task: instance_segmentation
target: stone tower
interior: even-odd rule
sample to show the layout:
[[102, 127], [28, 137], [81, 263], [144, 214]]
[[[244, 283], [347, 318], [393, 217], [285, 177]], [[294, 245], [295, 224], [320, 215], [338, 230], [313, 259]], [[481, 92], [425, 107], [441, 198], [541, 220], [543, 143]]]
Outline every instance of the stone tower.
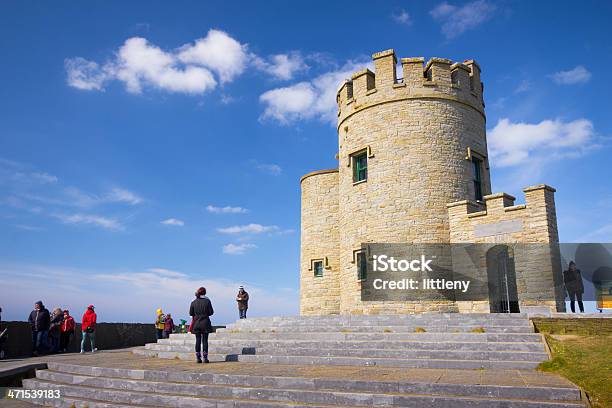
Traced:
[[337, 94], [338, 109], [339, 169], [314, 172], [302, 177], [301, 295], [301, 314], [368, 313], [408, 313], [426, 311], [458, 311], [454, 302], [416, 303], [361, 302], [361, 283], [359, 277], [361, 243], [450, 243], [452, 238], [448, 204], [466, 200], [482, 205], [491, 193], [486, 136], [483, 91], [478, 64], [473, 60], [457, 63], [441, 58], [432, 58], [425, 65], [423, 58], [401, 58], [403, 78], [398, 78], [396, 71], [397, 61], [393, 49], [373, 54], [375, 72], [365, 69], [354, 74], [342, 84]]

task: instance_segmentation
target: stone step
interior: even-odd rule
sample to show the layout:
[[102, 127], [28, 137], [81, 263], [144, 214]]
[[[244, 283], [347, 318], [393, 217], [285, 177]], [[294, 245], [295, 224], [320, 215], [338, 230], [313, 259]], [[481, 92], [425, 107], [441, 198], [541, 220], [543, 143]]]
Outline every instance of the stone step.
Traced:
[[[342, 357], [347, 356], [416, 359], [425, 359], [429, 358], [436, 359], [471, 360], [503, 360], [536, 361], [540, 362], [548, 359], [548, 355], [544, 352], [504, 351], [429, 350], [399, 349], [357, 349], [335, 348], [318, 348], [288, 347], [284, 348], [274, 347], [238, 347], [210, 346], [209, 351], [213, 354], [246, 354], [320, 356], [335, 356]], [[168, 352], [192, 352], [195, 347], [186, 345], [167, 345], [149, 344], [144, 347], [149, 350]]]
[[294, 326], [299, 325], [324, 325], [347, 326], [368, 326], [393, 325], [400, 325], [421, 324], [434, 325], [438, 324], [443, 325], [447, 324], [458, 325], [462, 325], [466, 324], [473, 325], [493, 325], [502, 326], [506, 325], [515, 326], [530, 326], [530, 319], [439, 319], [417, 318], [402, 319], [400, 318], [389, 318], [387, 319], [353, 320], [338, 320], [322, 319], [300, 320], [260, 320], [242, 319], [230, 324], [230, 326], [261, 326], [272, 325], [277, 326], [290, 325]]
[[[334, 348], [357, 349], [402, 349], [425, 350], [454, 350], [487, 351], [517, 351], [546, 352], [543, 342], [470, 342], [404, 341], [321, 341], [299, 340], [252, 340], [214, 339], [210, 338], [209, 343], [210, 347], [276, 347], [280, 348], [297, 347], [329, 349]], [[176, 345], [194, 347], [194, 342], [187, 340], [182, 340], [171, 342], [161, 340], [156, 343], [149, 343], [167, 346]]]
[[487, 333], [534, 333], [532, 326], [505, 326], [471, 325], [426, 325], [422, 326], [416, 325], [394, 326], [389, 325], [376, 327], [368, 326], [349, 326], [339, 327], [324, 325], [315, 326], [311, 325], [307, 326], [289, 326], [242, 327], [238, 327], [218, 329], [215, 333], [235, 333], [239, 332], [244, 333], [272, 332], [283, 333], [289, 332], [296, 333], [307, 333], [314, 332], [318, 333], [337, 332], [345, 333], [349, 332], [380, 333], [413, 333], [419, 329], [424, 329], [428, 332], [435, 332], [454, 333], [478, 331], [483, 331]]
[[[212, 362], [233, 361], [270, 364], [307, 365], [327, 365], [360, 366], [404, 367], [423, 368], [454, 369], [525, 369], [532, 370], [536, 368], [541, 361], [469, 360], [435, 359], [370, 358], [358, 357], [301, 356], [291, 355], [268, 355], [258, 354], [254, 355], [242, 354], [214, 354], [210, 353], [209, 358]], [[142, 356], [169, 359], [176, 359], [188, 361], [195, 361], [195, 352], [160, 351], [143, 349], [133, 349], [134, 353]]]
[[520, 398], [542, 400], [581, 400], [580, 390], [576, 387], [553, 387], [493, 385], [450, 383], [431, 383], [423, 381], [371, 381], [343, 379], [320, 377], [294, 377], [268, 376], [253, 374], [229, 374], [200, 370], [196, 372], [145, 370], [103, 367], [95, 367], [61, 363], [48, 362], [49, 370], [62, 373], [96, 377], [105, 377], [138, 380], [174, 382], [191, 384], [226, 385], [249, 387], [264, 387], [282, 389], [325, 390], [337, 390], [361, 392], [378, 392], [400, 394], [427, 394], [490, 397], [505, 398]]
[[[339, 357], [283, 355], [249, 355], [243, 354], [235, 355], [209, 354], [209, 360], [214, 361], [234, 361], [269, 364], [312, 365], [370, 366], [399, 367], [433, 368], [440, 369], [521, 369], [534, 370], [541, 361], [506, 361], [472, 360], [432, 359], [375, 358], [353, 357]], [[168, 352], [178, 358], [184, 360], [194, 360], [194, 353], [182, 353]], [[157, 352], [159, 358], [169, 358], [163, 356], [164, 352]]]
[[44, 370], [37, 374], [38, 378], [34, 380], [26, 380], [23, 385], [29, 388], [49, 388], [62, 389], [63, 395], [75, 398], [84, 397], [104, 401], [152, 406], [193, 407], [197, 406], [226, 407], [318, 406], [372, 406], [439, 407], [515, 407], [519, 408], [552, 407], [582, 407], [577, 389], [565, 388], [557, 389], [446, 384], [410, 383], [382, 383], [340, 380], [270, 377], [265, 387], [258, 385], [265, 377], [254, 377], [254, 381], [244, 381], [248, 376], [216, 375], [218, 379], [229, 384], [211, 384], [215, 378], [205, 384], [193, 384], [193, 378], [187, 372], [184, 383], [170, 382], [165, 378], [163, 382], [132, 378], [139, 376], [146, 377], [142, 370], [132, 370], [129, 378], [107, 377], [99, 371], [89, 376]]
[[[485, 341], [492, 342], [496, 341], [507, 342], [538, 342], [543, 340], [541, 334], [535, 333], [438, 333], [434, 332], [412, 333], [357, 333], [349, 332], [345, 333], [337, 332], [332, 333], [318, 332], [305, 333], [285, 332], [246, 333], [240, 332], [233, 333], [229, 332], [213, 333], [209, 339], [245, 339], [260, 340], [269, 339], [300, 340], [306, 337], [311, 340], [335, 340], [340, 341], [363, 340], [379, 340], [396, 341], [400, 340], [427, 341]], [[171, 338], [174, 339], [195, 339], [194, 335], [184, 335]]]

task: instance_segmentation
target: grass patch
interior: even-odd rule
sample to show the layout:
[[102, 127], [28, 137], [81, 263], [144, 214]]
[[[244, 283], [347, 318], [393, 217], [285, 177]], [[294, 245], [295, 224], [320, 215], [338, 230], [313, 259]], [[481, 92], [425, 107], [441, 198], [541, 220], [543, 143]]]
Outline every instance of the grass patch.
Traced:
[[[612, 407], [612, 388], [609, 383], [612, 376], [612, 335], [607, 334], [599, 335], [558, 335], [544, 334], [550, 347], [553, 358], [549, 361], [544, 362], [539, 365], [538, 370], [558, 373], [583, 388], [589, 395], [595, 408]], [[578, 326], [573, 331], [581, 331]]]
[[391, 333], [394, 332], [390, 329], [386, 328], [382, 331], [385, 333]]
[[339, 332], [344, 333], [352, 333], [353, 331], [349, 329], [343, 329]]
[[482, 327], [477, 327], [479, 328], [475, 328], [469, 331], [472, 333], [484, 333], [486, 332], [484, 328]]
[[426, 329], [425, 329], [421, 327], [416, 327], [414, 331], [417, 333], [422, 333], [426, 332]]

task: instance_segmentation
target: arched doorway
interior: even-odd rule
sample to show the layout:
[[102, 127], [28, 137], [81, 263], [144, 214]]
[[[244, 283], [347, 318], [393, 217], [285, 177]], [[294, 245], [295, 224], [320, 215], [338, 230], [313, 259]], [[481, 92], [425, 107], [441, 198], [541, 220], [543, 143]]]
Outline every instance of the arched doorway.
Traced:
[[487, 255], [487, 269], [490, 309], [491, 313], [520, 313], [519, 306], [513, 250], [505, 245], [497, 245], [488, 250]]

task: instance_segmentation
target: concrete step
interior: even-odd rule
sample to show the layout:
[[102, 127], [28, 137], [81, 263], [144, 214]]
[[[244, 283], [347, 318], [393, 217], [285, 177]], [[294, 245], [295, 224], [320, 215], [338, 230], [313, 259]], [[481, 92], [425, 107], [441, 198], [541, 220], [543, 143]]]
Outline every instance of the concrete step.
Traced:
[[[524, 369], [531, 370], [536, 368], [541, 361], [503, 361], [436, 359], [375, 358], [353, 357], [340, 357], [284, 355], [249, 355], [243, 354], [235, 355], [209, 354], [209, 360], [214, 361], [234, 361], [269, 364], [312, 365], [370, 366], [399, 367], [433, 368], [440, 369]], [[194, 360], [194, 353], [179, 353], [169, 352], [177, 358], [184, 360]], [[164, 358], [164, 352], [157, 352], [158, 357]]]
[[[213, 333], [209, 338], [217, 340], [220, 339], [240, 339], [263, 340], [269, 339], [300, 340], [305, 338], [316, 341], [327, 341], [332, 340], [339, 341], [366, 340], [405, 341], [476, 341], [499, 342], [539, 342], [542, 338], [541, 334], [535, 333], [438, 333], [434, 332], [410, 333], [376, 333], [332, 332], [328, 333], [322, 332], [299, 333], [293, 332], [260, 332], [258, 333], [230, 332]], [[172, 337], [171, 340], [192, 339], [196, 337], [192, 335], [183, 335]]]
[[530, 319], [426, 319], [419, 318], [403, 319], [393, 319], [364, 320], [359, 321], [351, 320], [327, 320], [323, 319], [317, 320], [299, 320], [277, 321], [273, 320], [267, 321], [253, 321], [249, 319], [243, 319], [227, 325], [231, 327], [264, 326], [314, 326], [318, 325], [341, 326], [367, 326], [372, 327], [390, 325], [481, 325], [504, 326], [530, 326]]
[[393, 326], [389, 325], [376, 327], [372, 326], [328, 326], [330, 325], [308, 326], [301, 325], [299, 326], [289, 326], [280, 326], [248, 327], [244, 326], [231, 328], [217, 329], [216, 334], [225, 333], [234, 333], [241, 332], [248, 333], [271, 332], [283, 333], [287, 332], [296, 333], [308, 333], [313, 332], [320, 333], [335, 332], [347, 333], [345, 332], [366, 333], [413, 333], [419, 329], [424, 329], [428, 332], [455, 333], [479, 331], [483, 331], [487, 333], [534, 333], [532, 326], [500, 326], [478, 325], [427, 325], [421, 326], [417, 325]]
[[[310, 365], [371, 366], [396, 367], [434, 368], [443, 369], [526, 369], [531, 370], [536, 368], [541, 361], [473, 360], [431, 359], [412, 359], [396, 358], [336, 356], [315, 356], [246, 354], [217, 354], [209, 353], [209, 359], [214, 362], [233, 361], [269, 364]], [[167, 359], [178, 359], [188, 361], [195, 361], [195, 352], [160, 351], [143, 349], [132, 350], [135, 354], [147, 357], [153, 357]]]
[[[85, 398], [122, 404], [137, 404], [142, 406], [177, 407], [207, 406], [212, 407], [248, 407], [299, 406], [317, 407], [360, 406], [448, 407], [500, 407], [533, 408], [582, 407], [579, 392], [574, 388], [508, 387], [472, 385], [385, 382], [372, 382], [326, 379], [249, 376], [203, 373], [170, 373], [154, 372], [121, 369], [117, 373], [107, 369], [90, 367], [89, 375], [84, 375], [85, 367], [80, 367], [77, 374], [51, 370], [40, 371], [35, 379], [25, 381], [24, 386], [28, 388], [57, 388], [70, 398]], [[183, 375], [183, 382], [177, 382], [175, 377]]]
[[423, 394], [472, 396], [510, 398], [520, 398], [546, 400], [580, 400], [580, 390], [576, 387], [550, 387], [465, 384], [455, 383], [430, 383], [423, 381], [370, 381], [317, 377], [301, 377], [297, 376], [287, 377], [252, 374], [234, 374], [218, 373], [200, 370], [196, 372], [174, 371], [143, 370], [103, 367], [96, 367], [50, 362], [48, 366], [50, 371], [85, 376], [119, 378], [137, 380], [173, 382], [194, 384], [221, 385], [237, 385], [245, 387], [264, 387], [284, 389], [325, 390], [331, 390], [340, 389], [345, 391]]
[[[287, 347], [283, 348], [275, 347], [210, 346], [209, 351], [213, 354], [246, 354], [320, 356], [330, 357], [335, 356], [342, 357], [346, 356], [417, 359], [427, 359], [480, 360], [506, 360], [535, 361], [540, 362], [548, 359], [548, 355], [544, 352], [504, 351], [427, 350], [421, 349], [372, 349], [321, 348]], [[144, 347], [148, 350], [167, 352], [192, 352], [194, 347], [186, 345], [167, 345], [149, 344]]]
[[[326, 341], [292, 340], [275, 339], [271, 340], [246, 340], [220, 339], [210, 339], [208, 344], [212, 347], [275, 347], [279, 348], [296, 347], [329, 349], [334, 348], [357, 349], [401, 349], [424, 350], [449, 350], [484, 351], [515, 351], [546, 352], [543, 342], [471, 342], [405, 341]], [[149, 343], [153, 345], [184, 345], [193, 347], [194, 343], [188, 340], [183, 340], [172, 343], [168, 342]]]

